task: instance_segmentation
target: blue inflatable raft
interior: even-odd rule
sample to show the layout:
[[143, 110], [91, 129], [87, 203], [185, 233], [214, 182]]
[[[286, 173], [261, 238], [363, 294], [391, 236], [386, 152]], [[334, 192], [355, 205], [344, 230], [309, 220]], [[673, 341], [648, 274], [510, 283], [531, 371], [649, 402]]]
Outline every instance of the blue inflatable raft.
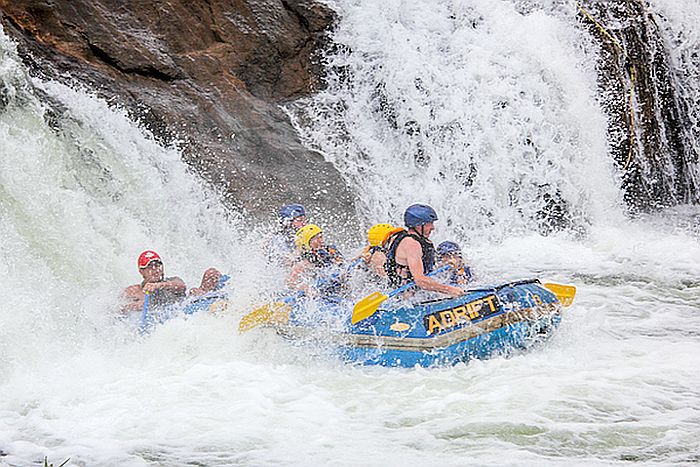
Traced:
[[302, 300], [290, 300], [276, 304], [265, 324], [273, 326], [279, 334], [299, 342], [317, 346], [321, 345], [335, 353], [345, 361], [373, 365], [396, 366], [406, 367], [448, 365], [510, 353], [515, 350], [524, 350], [550, 337], [560, 324], [562, 305], [555, 294], [546, 288], [537, 280], [525, 280], [496, 286], [468, 290], [466, 294], [458, 298], [434, 300], [405, 306], [380, 308], [376, 313], [355, 324], [351, 324], [352, 304], [335, 301], [311, 304]]
[[220, 292], [211, 292], [202, 296], [188, 299], [176, 304], [154, 310], [149, 310], [141, 313], [139, 317], [138, 328], [140, 334], [146, 334], [152, 332], [156, 326], [176, 317], [186, 317], [201, 312], [206, 312], [212, 314], [221, 314], [227, 310], [229, 304], [227, 295]]

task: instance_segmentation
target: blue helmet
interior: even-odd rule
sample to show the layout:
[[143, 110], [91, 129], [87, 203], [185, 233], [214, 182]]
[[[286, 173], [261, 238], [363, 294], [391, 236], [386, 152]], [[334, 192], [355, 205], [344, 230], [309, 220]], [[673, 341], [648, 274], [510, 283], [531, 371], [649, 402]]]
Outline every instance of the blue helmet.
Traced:
[[436, 252], [438, 256], [443, 256], [447, 254], [456, 253], [461, 254], [461, 249], [459, 245], [454, 242], [450, 241], [444, 241], [437, 246]]
[[407, 208], [404, 214], [404, 222], [407, 228], [415, 227], [438, 220], [438, 216], [433, 208], [429, 206], [421, 204], [414, 204]]
[[298, 204], [289, 204], [282, 207], [279, 214], [280, 220], [283, 222], [287, 222], [297, 217], [304, 216], [306, 215], [305, 209], [302, 205]]

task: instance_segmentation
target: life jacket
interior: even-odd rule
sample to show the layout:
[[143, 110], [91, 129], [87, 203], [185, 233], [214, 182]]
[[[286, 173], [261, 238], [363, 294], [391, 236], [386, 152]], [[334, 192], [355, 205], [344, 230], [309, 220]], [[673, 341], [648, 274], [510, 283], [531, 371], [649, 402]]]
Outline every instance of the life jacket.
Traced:
[[335, 246], [330, 245], [324, 246], [316, 250], [306, 250], [301, 253], [301, 258], [308, 261], [317, 268], [324, 268], [329, 266], [340, 265], [343, 263], [343, 256]]
[[[149, 308], [154, 307], [152, 308], [162, 307], [178, 303], [183, 300], [186, 296], [185, 290], [177, 291], [166, 289], [157, 289], [149, 294]], [[173, 277], [163, 278], [162, 282], [166, 282], [175, 278]], [[146, 284], [144, 280], [141, 285], [142, 287]]]
[[450, 284], [455, 286], [464, 285], [470, 282], [473, 278], [471, 271], [469, 266], [463, 265], [451, 271], [449, 282]]
[[325, 296], [339, 294], [345, 286], [344, 278], [337, 274], [333, 278], [333, 273], [337, 271], [337, 266], [341, 266], [344, 261], [343, 256], [335, 246], [330, 245], [326, 245], [316, 250], [306, 250], [301, 253], [300, 260], [306, 260], [314, 266], [314, 274], [316, 282], [316, 287], [320, 294]]
[[387, 259], [385, 266], [390, 287], [398, 287], [409, 282], [413, 281], [413, 277], [407, 265], [401, 265], [396, 262], [396, 252], [399, 245], [405, 238], [410, 237], [414, 239], [420, 243], [422, 251], [422, 262], [425, 275], [434, 270], [435, 260], [435, 249], [432, 242], [423, 236], [406, 231], [402, 231], [397, 233], [394, 237], [390, 239], [389, 247], [386, 253]]

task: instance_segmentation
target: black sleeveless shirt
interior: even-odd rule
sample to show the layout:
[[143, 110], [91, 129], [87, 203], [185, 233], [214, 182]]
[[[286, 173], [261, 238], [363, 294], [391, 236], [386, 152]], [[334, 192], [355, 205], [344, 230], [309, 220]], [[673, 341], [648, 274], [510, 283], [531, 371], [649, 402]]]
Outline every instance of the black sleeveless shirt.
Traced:
[[313, 265], [316, 271], [317, 282], [316, 282], [318, 291], [324, 296], [338, 295], [344, 287], [344, 281], [342, 277], [329, 278], [327, 275], [324, 281], [324, 270], [327, 274], [329, 268], [333, 266], [340, 266], [344, 263], [344, 258], [338, 249], [332, 245], [327, 245], [313, 251], [303, 251], [300, 257]]
[[387, 252], [387, 259], [385, 266], [390, 287], [396, 288], [409, 282], [413, 281], [413, 277], [407, 265], [401, 265], [396, 262], [396, 251], [401, 241], [408, 237], [411, 237], [420, 243], [422, 251], [422, 261], [425, 275], [433, 270], [435, 263], [435, 249], [432, 242], [423, 236], [405, 231], [401, 231], [392, 239]]
[[343, 256], [335, 246], [331, 245], [327, 245], [315, 250], [306, 250], [301, 253], [301, 258], [307, 260], [314, 266], [318, 268], [322, 268], [334, 265], [339, 265], [343, 263]]

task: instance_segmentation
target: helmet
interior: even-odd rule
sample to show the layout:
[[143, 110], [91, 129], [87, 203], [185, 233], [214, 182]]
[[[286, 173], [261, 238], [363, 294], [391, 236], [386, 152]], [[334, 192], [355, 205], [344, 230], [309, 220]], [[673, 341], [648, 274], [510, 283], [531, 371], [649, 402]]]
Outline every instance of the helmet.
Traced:
[[453, 253], [461, 254], [461, 249], [459, 245], [454, 242], [450, 241], [444, 241], [437, 246], [436, 250], [437, 256], [442, 256]]
[[415, 227], [438, 220], [438, 216], [433, 208], [427, 205], [419, 204], [413, 204], [407, 208], [404, 214], [404, 222], [407, 228]]
[[140, 269], [146, 268], [152, 261], [159, 261], [162, 263], [160, 256], [154, 251], [150, 250], [146, 250], [140, 254], [137, 261], [138, 267]]
[[305, 209], [302, 205], [298, 204], [289, 204], [282, 207], [279, 213], [280, 220], [283, 222], [287, 222], [297, 217], [304, 216], [306, 215]]
[[302, 250], [309, 249], [309, 241], [317, 235], [322, 233], [322, 229], [318, 226], [314, 224], [307, 224], [299, 229], [296, 233], [295, 238], [295, 243], [298, 249]]
[[384, 242], [387, 236], [395, 228], [390, 224], [384, 223], [382, 224], [376, 224], [369, 229], [367, 233], [367, 238], [370, 246], [381, 246]]

